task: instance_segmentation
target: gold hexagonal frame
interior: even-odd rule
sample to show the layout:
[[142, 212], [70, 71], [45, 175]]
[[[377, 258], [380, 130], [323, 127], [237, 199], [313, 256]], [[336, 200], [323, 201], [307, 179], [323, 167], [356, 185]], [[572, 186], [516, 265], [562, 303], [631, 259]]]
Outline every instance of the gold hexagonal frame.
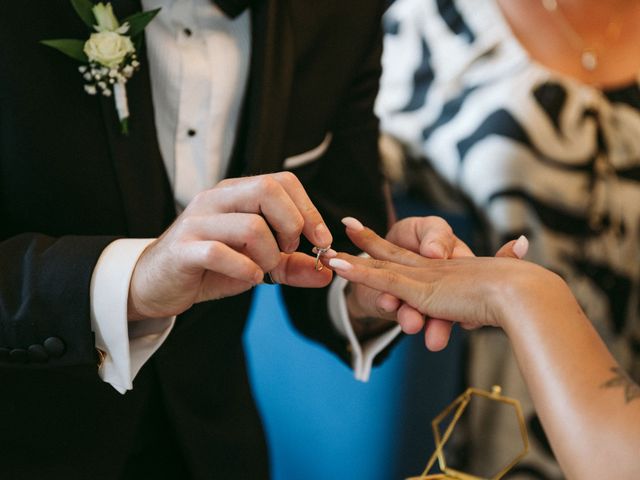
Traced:
[[[411, 477], [407, 480], [447, 479], [454, 480], [499, 480], [525, 456], [529, 448], [528, 436], [522, 410], [518, 400], [503, 396], [499, 386], [494, 386], [491, 392], [474, 388], [469, 388], [458, 397], [433, 419], [432, 426], [436, 448], [431, 456], [423, 473], [417, 477]], [[451, 436], [457, 423], [474, 395], [512, 406], [517, 417], [523, 446], [522, 450], [496, 474], [488, 479], [484, 479], [480, 477], [448, 467], [443, 450], [445, 445]], [[440, 425], [455, 409], [455, 412], [443, 435], [440, 429]], [[428, 474], [434, 466], [437, 458], [441, 473]]]

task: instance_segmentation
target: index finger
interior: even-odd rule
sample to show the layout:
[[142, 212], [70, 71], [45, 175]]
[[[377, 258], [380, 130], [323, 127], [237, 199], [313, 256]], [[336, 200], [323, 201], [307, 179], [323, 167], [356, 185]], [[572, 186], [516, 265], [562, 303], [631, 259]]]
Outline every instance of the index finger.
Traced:
[[311, 200], [303, 186], [295, 174], [286, 171], [273, 174], [274, 178], [279, 182], [291, 198], [298, 209], [304, 220], [303, 235], [314, 245], [320, 247], [328, 247], [333, 243], [333, 238], [320, 213]]
[[[262, 215], [274, 232], [282, 251], [290, 253], [297, 249], [301, 233], [313, 244], [320, 247], [328, 247], [333, 239], [320, 214], [295, 175], [288, 172], [281, 172], [273, 174], [261, 175], [252, 177], [225, 179], [213, 189], [205, 193], [202, 203], [207, 211], [213, 208], [219, 212], [237, 212], [254, 213]], [[212, 197], [210, 201], [206, 200], [208, 196]]]
[[428, 287], [425, 282], [415, 280], [403, 273], [413, 269], [413, 267], [405, 266], [384, 260], [362, 258], [339, 252], [338, 257], [330, 259], [327, 263], [337, 274], [351, 282], [361, 284], [382, 292], [388, 293], [402, 300], [422, 313], [429, 314], [421, 308], [425, 303], [425, 299]]
[[366, 227], [356, 219], [352, 217], [346, 217], [342, 219], [342, 223], [347, 227], [346, 232], [351, 241], [364, 252], [376, 259], [391, 261], [397, 263], [410, 266], [426, 266], [427, 260], [420, 255], [380, 237], [372, 230]]

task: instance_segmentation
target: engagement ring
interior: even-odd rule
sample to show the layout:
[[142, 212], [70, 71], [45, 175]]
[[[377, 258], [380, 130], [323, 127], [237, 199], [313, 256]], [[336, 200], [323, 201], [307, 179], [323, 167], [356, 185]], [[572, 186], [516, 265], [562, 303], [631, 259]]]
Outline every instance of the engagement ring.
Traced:
[[320, 256], [324, 254], [330, 250], [331, 246], [330, 244], [329, 246], [325, 247], [320, 247], [314, 246], [312, 250], [313, 253], [316, 254], [315, 269], [316, 271], [320, 271], [323, 269], [323, 265], [320, 261]]

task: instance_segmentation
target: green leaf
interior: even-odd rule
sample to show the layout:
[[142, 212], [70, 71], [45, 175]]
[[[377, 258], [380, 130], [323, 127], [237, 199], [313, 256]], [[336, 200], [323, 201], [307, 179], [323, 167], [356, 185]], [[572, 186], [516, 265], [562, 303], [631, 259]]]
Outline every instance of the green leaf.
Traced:
[[160, 8], [152, 10], [144, 12], [140, 12], [132, 15], [121, 21], [121, 25], [128, 23], [129, 25], [129, 31], [125, 34], [131, 37], [134, 37], [142, 33], [144, 29], [153, 19], [157, 15], [161, 9]]
[[144, 36], [140, 35], [135, 38], [131, 39], [134, 46], [135, 51], [137, 52], [141, 52], [142, 51]]
[[75, 10], [85, 24], [92, 30], [96, 22], [92, 9], [93, 9], [93, 3], [89, 0], [71, 0], [72, 5]]
[[84, 46], [85, 42], [81, 40], [71, 39], [56, 39], [54, 40], [42, 40], [40, 43], [58, 50], [70, 57], [81, 62], [87, 63], [88, 59], [84, 51]]

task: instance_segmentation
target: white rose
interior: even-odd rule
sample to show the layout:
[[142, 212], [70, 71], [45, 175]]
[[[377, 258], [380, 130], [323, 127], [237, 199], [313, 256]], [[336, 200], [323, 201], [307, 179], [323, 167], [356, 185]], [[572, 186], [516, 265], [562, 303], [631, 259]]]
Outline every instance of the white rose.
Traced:
[[100, 32], [105, 31], [114, 31], [118, 29], [119, 25], [118, 21], [113, 12], [112, 7], [110, 3], [105, 4], [99, 3], [94, 6], [92, 10], [95, 18], [97, 22], [96, 30]]
[[129, 37], [110, 31], [93, 33], [85, 43], [84, 48], [84, 52], [90, 60], [109, 68], [117, 68], [122, 62], [127, 55], [134, 52], [134, 47]]

